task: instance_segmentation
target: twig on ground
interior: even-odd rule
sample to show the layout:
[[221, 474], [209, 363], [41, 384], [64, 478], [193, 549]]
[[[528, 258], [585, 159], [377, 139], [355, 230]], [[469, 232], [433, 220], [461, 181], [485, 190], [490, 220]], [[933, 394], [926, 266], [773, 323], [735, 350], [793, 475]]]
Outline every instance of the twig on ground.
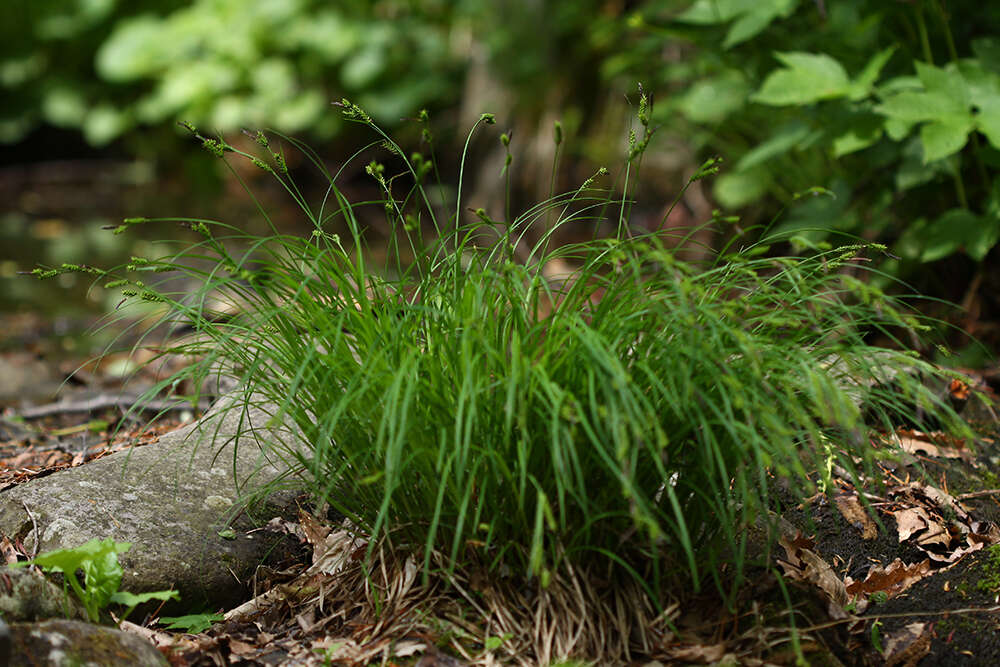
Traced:
[[126, 395], [102, 394], [90, 399], [79, 401], [63, 401], [25, 409], [20, 412], [20, 416], [25, 419], [32, 419], [57, 414], [76, 412], [87, 412], [115, 407], [125, 410], [136, 407], [143, 411], [155, 411], [159, 412], [189, 409], [207, 410], [210, 404], [207, 400], [201, 400], [194, 407], [190, 402], [179, 400], [160, 400], [141, 402], [139, 395]]
[[799, 632], [813, 632], [844, 624], [877, 619], [898, 618], [907, 618], [915, 616], [947, 616], [953, 614], [992, 613], [1000, 612], [1000, 605], [988, 607], [973, 607], [920, 612], [913, 611], [885, 614], [871, 614], [863, 616], [850, 615], [846, 618], [834, 620], [802, 628]]
[[964, 500], [976, 498], [1000, 495], [1000, 489], [990, 489], [967, 493], [956, 496], [956, 500]]

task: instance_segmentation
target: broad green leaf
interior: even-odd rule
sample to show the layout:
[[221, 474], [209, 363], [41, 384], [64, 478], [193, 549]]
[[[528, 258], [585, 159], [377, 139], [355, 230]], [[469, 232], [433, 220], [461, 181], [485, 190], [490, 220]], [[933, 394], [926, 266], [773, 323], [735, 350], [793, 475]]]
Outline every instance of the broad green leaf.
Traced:
[[987, 216], [1000, 219], [1000, 179], [994, 179], [989, 196], [987, 198], [985, 208]]
[[283, 38], [310, 52], [318, 53], [326, 64], [336, 64], [340, 62], [358, 47], [363, 38], [363, 30], [353, 22], [349, 22], [335, 10], [318, 12], [310, 20], [298, 21], [291, 25]]
[[[73, 549], [52, 550], [35, 557], [31, 562], [47, 571], [62, 572], [87, 609], [89, 617], [94, 621], [98, 618], [99, 610], [105, 607], [119, 587], [123, 573], [118, 561], [118, 554], [125, 552], [131, 547], [131, 543], [116, 543], [111, 538], [103, 540], [93, 539], [82, 545]], [[84, 575], [84, 583], [81, 587], [75, 574], [78, 570], [82, 570]]]
[[926, 218], [918, 218], [913, 220], [908, 221], [902, 233], [896, 242], [892, 244], [891, 251], [907, 261], [920, 261], [922, 253], [926, 250], [926, 245], [923, 237], [926, 231], [928, 224]]
[[351, 87], [361, 89], [373, 83], [376, 78], [381, 75], [386, 66], [386, 58], [382, 48], [372, 46], [361, 49], [354, 53], [344, 64], [341, 70], [341, 76], [344, 82]]
[[924, 151], [924, 162], [927, 163], [945, 158], [961, 150], [967, 142], [969, 133], [974, 129], [974, 123], [971, 118], [949, 120], [927, 123], [920, 128], [920, 136]]
[[424, 79], [398, 83], [382, 90], [358, 95], [358, 101], [366, 108], [371, 109], [372, 116], [388, 121], [406, 116], [419, 106], [421, 100], [449, 89], [443, 78], [437, 79]]
[[849, 96], [852, 101], [857, 101], [869, 97], [881, 71], [896, 50], [895, 45], [876, 54], [871, 58], [862, 71], [855, 79], [852, 83]]
[[728, 22], [740, 15], [752, 10], [760, 4], [757, 0], [698, 0], [678, 16], [675, 20], [686, 23], [705, 25], [714, 25]]
[[986, 255], [997, 243], [1000, 238], [1000, 218], [993, 216], [982, 216], [980, 219], [980, 227], [977, 234], [966, 241], [965, 248], [966, 253], [973, 259], [977, 261], [982, 261]]
[[827, 55], [798, 52], [775, 53], [775, 56], [786, 66], [769, 74], [758, 92], [751, 97], [753, 101], [763, 104], [779, 106], [810, 104], [821, 100], [845, 96], [850, 92], [850, 82], [846, 72], [839, 62]]
[[148, 15], [121, 21], [111, 35], [103, 43], [97, 52], [95, 65], [98, 73], [104, 79], [114, 82], [130, 81], [153, 74], [166, 64], [161, 56], [160, 44], [163, 37], [164, 26], [160, 19]]
[[846, 132], [834, 138], [833, 143], [834, 156], [838, 157], [867, 148], [878, 141], [883, 135], [883, 124], [881, 118], [869, 115], [857, 118]]
[[754, 4], [752, 9], [745, 13], [733, 22], [723, 43], [723, 48], [727, 49], [755, 37], [768, 27], [777, 18], [790, 16], [800, 0], [772, 0], [769, 2], [761, 1]]
[[886, 117], [883, 126], [888, 137], [894, 141], [901, 141], [909, 134], [915, 124], [910, 121], [904, 121], [898, 118]]
[[109, 601], [129, 607], [133, 607], [151, 600], [180, 600], [180, 595], [178, 591], [166, 590], [162, 591], [155, 591], [135, 594], [127, 591], [116, 591], [111, 597]]
[[[54, 3], [35, 27], [35, 34], [40, 38], [46, 40], [65, 40], [78, 38], [86, 31], [92, 28], [109, 14], [114, 8], [116, 3], [112, 0], [79, 0], [73, 3]], [[52, 10], [61, 5], [73, 7], [72, 11], [61, 13]]]
[[46, 552], [35, 557], [32, 562], [41, 567], [63, 572], [73, 572], [79, 569], [89, 570], [94, 574], [106, 574], [110, 576], [120, 575], [120, 569], [117, 565], [117, 554], [126, 552], [131, 548], [131, 543], [117, 543], [110, 538], [102, 540], [93, 539], [78, 547], [70, 549], [63, 549]]
[[945, 70], [916, 60], [915, 65], [918, 77], [924, 85], [926, 91], [931, 94], [940, 94], [950, 100], [956, 108], [967, 109], [970, 104], [969, 90], [964, 78], [957, 68], [951, 65]]
[[487, 651], [495, 651], [502, 646], [505, 642], [510, 640], [514, 636], [510, 633], [505, 633], [501, 636], [491, 636], [487, 637], [484, 643], [484, 649]]
[[981, 37], [972, 41], [971, 45], [972, 51], [982, 65], [996, 73], [1000, 73], [1000, 39], [993, 37]]
[[130, 125], [127, 113], [109, 104], [104, 104], [94, 108], [86, 115], [82, 130], [88, 142], [96, 146], [105, 145], [122, 134]]
[[180, 600], [180, 595], [178, 591], [170, 590], [164, 590], [135, 594], [125, 591], [117, 591], [112, 594], [109, 601], [115, 603], [125, 606], [127, 608], [120, 618], [123, 620], [132, 614], [135, 608], [139, 605], [152, 600], [159, 600], [163, 601], [174, 600]]
[[211, 627], [213, 623], [223, 620], [224, 616], [221, 614], [193, 614], [178, 617], [164, 616], [159, 618], [159, 623], [165, 625], [166, 629], [181, 630], [193, 634], [201, 633]]
[[877, 88], [877, 92], [880, 98], [884, 100], [896, 94], [904, 92], [919, 92], [923, 91], [923, 85], [919, 78], [910, 74], [909, 76], [900, 76], [891, 78], [880, 84]]
[[734, 70], [728, 70], [716, 76], [699, 81], [693, 85], [680, 101], [679, 106], [683, 114], [690, 120], [700, 123], [718, 123], [745, 105], [749, 89], [743, 74]]
[[764, 163], [774, 157], [785, 153], [794, 148], [802, 146], [813, 134], [807, 125], [800, 123], [791, 123], [778, 129], [773, 136], [746, 153], [738, 162], [735, 167], [736, 171], [745, 171]]
[[[103, 541], [102, 548], [97, 552], [89, 563], [85, 563], [81, 566], [84, 572], [87, 596], [100, 608], [107, 606], [113, 594], [118, 591], [123, 576], [123, 572], [118, 560], [119, 545], [108, 539]], [[131, 545], [127, 545], [122, 551], [126, 551]]]
[[743, 15], [732, 23], [722, 44], [723, 49], [729, 49], [752, 38], [761, 32], [777, 17], [777, 13], [765, 12], [751, 12]]
[[982, 63], [974, 60], [962, 60], [956, 65], [966, 83], [968, 90], [971, 105], [977, 107], [984, 103], [989, 104], [991, 100], [1000, 98], [1000, 75], [983, 67]]
[[970, 114], [968, 105], [957, 103], [945, 94], [938, 92], [933, 93], [925, 92], [903, 92], [885, 99], [883, 103], [875, 107], [875, 111], [894, 119], [908, 123], [936, 120], [944, 116], [962, 116]]
[[[919, 131], [924, 150], [924, 162], [929, 163], [951, 155], [960, 150], [968, 140], [968, 135], [976, 126], [970, 110], [971, 99], [969, 87], [958, 68], [953, 66], [944, 69], [918, 62], [915, 65], [919, 79], [925, 88], [924, 92], [906, 91], [888, 97], [874, 109], [892, 120], [905, 124], [927, 122]], [[886, 128], [892, 138], [905, 136], [901, 125], [891, 126], [887, 121]]]
[[114, 0], [81, 0], [76, 4], [80, 13], [88, 22], [88, 26], [99, 20], [104, 18], [114, 9], [116, 4]]
[[810, 241], [817, 242], [828, 238], [832, 230], [851, 226], [855, 222], [848, 208], [851, 201], [850, 185], [845, 181], [839, 180], [831, 184], [831, 189], [818, 188], [802, 193], [797, 193], [794, 199], [775, 231], [781, 234], [794, 234]]
[[790, 16], [801, 0], [698, 0], [675, 19], [680, 22], [701, 25], [716, 25], [732, 22], [722, 46], [727, 49], [755, 37], [768, 27], [776, 18]]
[[769, 171], [762, 166], [748, 171], [723, 173], [714, 181], [713, 193], [721, 205], [726, 208], [738, 208], [756, 201], [765, 195], [771, 183], [771, 177]]
[[902, 160], [895, 173], [895, 186], [901, 192], [924, 184], [939, 176], [946, 175], [950, 172], [946, 161], [938, 161], [927, 164], [923, 163], [923, 148], [919, 138], [912, 138], [903, 147]]
[[87, 104], [81, 91], [63, 86], [51, 88], [45, 95], [42, 104], [42, 113], [46, 121], [58, 127], [78, 127], [87, 111]]
[[192, 63], [186, 68], [172, 68], [163, 74], [156, 96], [166, 111], [171, 112], [199, 103], [206, 103], [217, 98], [221, 94], [233, 89], [239, 84], [239, 74], [237, 70], [220, 62], [207, 61]]
[[968, 63], [964, 71], [968, 73], [966, 77], [969, 84], [971, 101], [977, 112], [975, 116], [976, 128], [985, 135], [992, 146], [1000, 149], [1000, 75], [975, 67], [975, 63]]
[[976, 117], [976, 127], [981, 133], [985, 135], [991, 145], [995, 148], [1000, 149], [1000, 105], [996, 109], [982, 110]]
[[44, 57], [40, 54], [33, 54], [25, 57], [15, 58], [8, 55], [4, 62], [0, 62], [0, 86], [11, 88], [26, 83], [37, 77], [45, 70], [46, 62]]
[[329, 102], [320, 90], [306, 90], [296, 96], [290, 98], [278, 106], [274, 111], [275, 126], [279, 129], [288, 133], [305, 131], [318, 118], [326, 111]]
[[231, 94], [221, 96], [215, 101], [210, 118], [211, 127], [220, 131], [225, 131], [237, 128], [244, 124], [244, 118], [248, 105], [246, 97], [242, 95]]
[[980, 259], [985, 255], [984, 246], [987, 251], [996, 241], [996, 225], [985, 224], [979, 217], [966, 209], [952, 209], [944, 214], [921, 230], [920, 236], [924, 244], [921, 260], [928, 262], [944, 258], [963, 248], [975, 259]]
[[288, 60], [280, 58], [270, 58], [260, 62], [254, 66], [251, 76], [253, 87], [262, 97], [290, 102], [287, 98], [294, 93], [296, 86], [296, 74], [294, 66]]

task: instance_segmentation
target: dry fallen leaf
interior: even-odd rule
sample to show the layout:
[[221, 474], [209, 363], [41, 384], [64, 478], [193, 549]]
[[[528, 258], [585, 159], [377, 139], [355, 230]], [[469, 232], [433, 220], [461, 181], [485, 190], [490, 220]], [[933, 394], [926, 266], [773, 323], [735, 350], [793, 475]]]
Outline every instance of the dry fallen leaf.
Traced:
[[888, 513], [895, 517], [900, 542], [912, 538], [916, 546], [925, 552], [934, 562], [952, 565], [966, 555], [987, 546], [1000, 542], [1000, 529], [993, 522], [973, 520], [966, 507], [945, 491], [919, 482], [912, 482], [890, 490], [889, 496], [903, 507]]
[[887, 637], [883, 651], [886, 667], [914, 667], [930, 652], [931, 642], [931, 635], [927, 623], [917, 622], [908, 625]]
[[877, 526], [869, 514], [860, 503], [859, 496], [855, 493], [841, 493], [836, 496], [834, 500], [837, 507], [845, 519], [849, 523], [860, 531], [863, 539], [867, 540], [874, 539], [877, 535]]
[[844, 616], [844, 608], [849, 602], [848, 593], [843, 582], [828, 563], [811, 549], [815, 542], [799, 533], [795, 538], [790, 539], [783, 537], [779, 538], [779, 544], [786, 550], [786, 559], [778, 561], [788, 579], [812, 583], [822, 590], [830, 602], [830, 615], [836, 619]]
[[903, 542], [914, 536], [919, 547], [929, 547], [935, 545], [946, 547], [950, 545], [952, 539], [945, 522], [941, 517], [932, 516], [927, 510], [920, 506], [904, 508], [890, 513], [896, 519], [899, 542]]
[[309, 543], [315, 546], [321, 544], [332, 531], [331, 527], [326, 524], [318, 520], [309, 513], [300, 509], [298, 513], [299, 522]]
[[853, 581], [849, 576], [846, 580], [846, 591], [853, 596], [863, 595], [867, 598], [871, 594], [877, 592], [884, 592], [891, 597], [898, 594], [926, 576], [931, 570], [931, 563], [928, 559], [916, 564], [905, 564], [898, 558], [885, 568], [877, 566], [871, 568], [863, 581]]
[[966, 460], [971, 460], [972, 456], [962, 440], [950, 437], [942, 432], [933, 432], [929, 433], [908, 429], [897, 429], [897, 431], [885, 437], [888, 442], [897, 446], [907, 453], [915, 455], [920, 454], [937, 458], [956, 458]]

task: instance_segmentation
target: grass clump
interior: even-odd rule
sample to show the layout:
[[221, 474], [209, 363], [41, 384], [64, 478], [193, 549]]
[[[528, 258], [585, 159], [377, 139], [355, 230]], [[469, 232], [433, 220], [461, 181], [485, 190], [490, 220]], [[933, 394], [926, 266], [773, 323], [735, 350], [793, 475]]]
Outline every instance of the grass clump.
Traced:
[[[875, 348], [866, 342], [873, 332], [913, 331], [919, 323], [904, 306], [855, 278], [857, 260], [878, 247], [854, 245], [801, 257], [763, 258], [754, 246], [698, 266], [679, 261], [658, 235], [629, 233], [626, 198], [588, 183], [500, 224], [478, 210], [474, 223], [462, 224], [460, 199], [445, 219], [422, 183], [430, 169], [419, 155], [411, 161], [360, 109], [344, 101], [345, 116], [373, 130], [399, 175], [373, 160], [367, 169], [386, 195], [381, 202], [351, 203], [331, 177], [323, 204], [313, 209], [288, 177], [284, 159], [263, 134], [256, 135], [263, 157], [241, 153], [222, 140], [205, 140], [210, 151], [245, 158], [273, 173], [299, 202], [315, 229], [307, 236], [246, 237], [238, 229], [204, 221], [183, 221], [203, 235], [203, 241], [175, 255], [132, 263], [134, 271], [183, 271], [201, 284], [193, 295], [130, 281], [127, 295], [170, 305], [169, 320], [190, 326], [199, 334], [170, 350], [194, 355], [195, 363], [167, 382], [225, 372], [241, 379], [245, 403], [269, 404], [274, 420], [293, 421], [302, 439], [261, 443], [286, 461], [290, 478], [299, 480], [375, 543], [390, 544], [433, 570], [489, 569], [495, 576], [534, 581], [542, 592], [568, 573], [607, 582], [626, 574], [657, 607], [677, 581], [737, 585], [743, 563], [745, 527], [767, 511], [774, 480], [785, 479], [804, 493], [834, 465], [861, 472], [873, 456], [867, 415], [911, 410], [947, 411], [910, 372], [896, 373], [892, 392], [866, 390], [895, 369], [934, 371], [907, 352]], [[386, 266], [370, 267], [362, 220], [375, 209], [395, 229]], [[607, 221], [615, 235], [557, 246], [551, 236], [575, 228], [595, 229]], [[554, 280], [545, 269], [557, 262], [573, 271]], [[532, 225], [544, 222], [546, 234], [528, 244]], [[514, 249], [527, 244], [527, 262]]]

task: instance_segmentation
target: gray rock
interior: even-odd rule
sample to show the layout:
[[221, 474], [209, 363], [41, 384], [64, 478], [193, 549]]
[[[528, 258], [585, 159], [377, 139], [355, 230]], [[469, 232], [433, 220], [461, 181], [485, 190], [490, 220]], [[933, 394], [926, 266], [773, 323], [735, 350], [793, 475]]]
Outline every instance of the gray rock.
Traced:
[[202, 420], [161, 437], [158, 443], [137, 448], [12, 487], [0, 495], [0, 532], [39, 552], [78, 546], [94, 538], [133, 543], [131, 550], [119, 556], [124, 572], [121, 588], [134, 593], [174, 588], [182, 594], [181, 608], [189, 609], [204, 605], [214, 608], [228, 607], [245, 599], [256, 567], [263, 563], [274, 563], [287, 556], [293, 546], [288, 537], [250, 531], [275, 516], [293, 512], [295, 492], [288, 490], [272, 493], [263, 504], [243, 510], [240, 498], [279, 478], [285, 468], [265, 446], [277, 441], [294, 442], [290, 430], [269, 428], [267, 409], [241, 407], [242, 395], [223, 398]]
[[52, 620], [39, 623], [10, 623], [10, 665], [45, 665], [53, 667], [147, 667], [162, 667], [168, 665], [167, 660], [154, 646], [141, 637], [128, 634], [114, 628], [70, 620]]
[[0, 616], [8, 622], [41, 620], [57, 617], [87, 620], [87, 614], [83, 607], [72, 593], [56, 585], [35, 569], [21, 568], [2, 568], [0, 572]]

